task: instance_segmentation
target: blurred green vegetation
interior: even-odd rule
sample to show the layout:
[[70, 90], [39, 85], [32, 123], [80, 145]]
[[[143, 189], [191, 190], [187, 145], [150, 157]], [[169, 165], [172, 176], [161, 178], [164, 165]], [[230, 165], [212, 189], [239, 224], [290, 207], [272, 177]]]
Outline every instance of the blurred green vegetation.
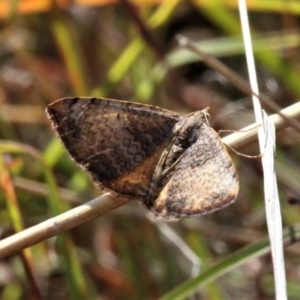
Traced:
[[[188, 36], [205, 50], [218, 58], [247, 79], [246, 68], [237, 8], [220, 1], [211, 1], [209, 6], [199, 1], [164, 1], [155, 5], [141, 4], [133, 10], [119, 3], [102, 6], [71, 5], [62, 7], [53, 5], [48, 11], [23, 14], [17, 12], [17, 1], [13, 1], [9, 14], [1, 19], [0, 62], [0, 225], [2, 238], [36, 224], [95, 197], [102, 192], [93, 186], [89, 177], [72, 162], [51, 129], [44, 111], [45, 107], [54, 100], [68, 96], [99, 96], [158, 105], [183, 114], [209, 106], [211, 110], [211, 124], [216, 129], [239, 129], [254, 121], [250, 100], [216, 72], [208, 68], [186, 49], [178, 48], [175, 38], [177, 34]], [[189, 281], [193, 291], [202, 284], [194, 299], [274, 299], [274, 287], [270, 254], [258, 256], [267, 246], [267, 241], [255, 244], [267, 236], [263, 196], [261, 161], [232, 155], [240, 178], [240, 192], [237, 201], [232, 205], [211, 215], [186, 219], [167, 224], [167, 231], [160, 221], [152, 222], [143, 206], [132, 203], [65, 233], [0, 261], [0, 299], [156, 299], [177, 288], [179, 300], [186, 288], [182, 283], [199, 274], [211, 274], [210, 280], [201, 282], [197, 279]], [[300, 94], [299, 16], [300, 4], [291, 5], [283, 1], [261, 1], [250, 6], [250, 15], [260, 88], [283, 108], [298, 101]], [[287, 129], [277, 135], [277, 168], [284, 227], [298, 224], [300, 217], [300, 177], [299, 173], [300, 151], [299, 134]], [[285, 250], [289, 299], [299, 299], [299, 244]], [[242, 266], [234, 253], [248, 246]], [[249, 154], [258, 155], [258, 145], [252, 145], [241, 151]], [[227, 269], [232, 271], [218, 277], [211, 268], [219, 263], [220, 274], [224, 274]], [[140, 19], [140, 25], [134, 17], [134, 13]], [[293, 207], [289, 202], [299, 203]]]

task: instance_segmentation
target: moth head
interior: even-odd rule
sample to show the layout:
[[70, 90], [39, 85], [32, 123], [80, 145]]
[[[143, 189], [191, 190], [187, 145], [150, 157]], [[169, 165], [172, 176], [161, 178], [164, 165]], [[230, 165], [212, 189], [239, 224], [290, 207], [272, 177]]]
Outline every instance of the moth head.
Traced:
[[209, 111], [209, 107], [208, 107], [204, 109], [202, 110], [201, 111], [203, 120], [208, 126], [209, 124], [210, 116]]

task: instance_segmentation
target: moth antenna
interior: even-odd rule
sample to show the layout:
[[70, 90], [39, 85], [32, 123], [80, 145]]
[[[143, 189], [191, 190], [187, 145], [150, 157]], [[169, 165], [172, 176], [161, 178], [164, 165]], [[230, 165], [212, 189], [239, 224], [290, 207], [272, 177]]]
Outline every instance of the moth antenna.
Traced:
[[262, 158], [263, 156], [263, 154], [255, 155], [247, 155], [239, 152], [235, 150], [235, 149], [228, 145], [224, 143], [224, 145], [234, 152], [235, 153], [240, 156], [250, 159], [255, 159]]

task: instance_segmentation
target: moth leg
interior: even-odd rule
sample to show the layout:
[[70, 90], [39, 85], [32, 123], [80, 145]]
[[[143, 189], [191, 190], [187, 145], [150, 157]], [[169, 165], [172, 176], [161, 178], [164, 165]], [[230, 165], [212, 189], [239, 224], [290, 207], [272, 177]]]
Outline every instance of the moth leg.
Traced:
[[169, 168], [165, 170], [161, 173], [161, 177], [164, 178], [166, 175], [167, 177], [167, 174], [172, 172], [173, 170], [177, 165], [182, 158], [184, 154], [184, 152]]
[[172, 138], [170, 142], [162, 154], [155, 169], [150, 185], [149, 192], [146, 201], [146, 205], [150, 205], [153, 200], [156, 190], [155, 192], [155, 187], [159, 186], [158, 185], [157, 183], [162, 179], [164, 171], [163, 172], [166, 162], [166, 161], [169, 156], [171, 150], [177, 138], [178, 138], [179, 132], [177, 132]]

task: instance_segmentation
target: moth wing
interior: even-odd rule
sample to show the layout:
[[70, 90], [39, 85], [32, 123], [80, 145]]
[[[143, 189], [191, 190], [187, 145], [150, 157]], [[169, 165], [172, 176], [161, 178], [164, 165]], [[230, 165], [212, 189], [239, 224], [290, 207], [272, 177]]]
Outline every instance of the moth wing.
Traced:
[[154, 169], [161, 154], [171, 138], [173, 126], [180, 118], [177, 114], [158, 107], [115, 100], [96, 98], [65, 98], [56, 101], [48, 106], [46, 110], [51, 121], [61, 140], [73, 159], [82, 167], [90, 173], [94, 181], [100, 185], [118, 193], [134, 196], [143, 196], [147, 193]]
[[169, 179], [150, 209], [157, 217], [161, 217], [167, 219], [175, 219], [184, 216], [198, 215], [211, 212], [221, 208], [233, 202], [237, 197], [239, 185], [235, 168], [231, 160], [223, 143], [215, 131], [210, 127], [206, 127], [197, 140], [191, 147], [187, 149], [176, 166]]

